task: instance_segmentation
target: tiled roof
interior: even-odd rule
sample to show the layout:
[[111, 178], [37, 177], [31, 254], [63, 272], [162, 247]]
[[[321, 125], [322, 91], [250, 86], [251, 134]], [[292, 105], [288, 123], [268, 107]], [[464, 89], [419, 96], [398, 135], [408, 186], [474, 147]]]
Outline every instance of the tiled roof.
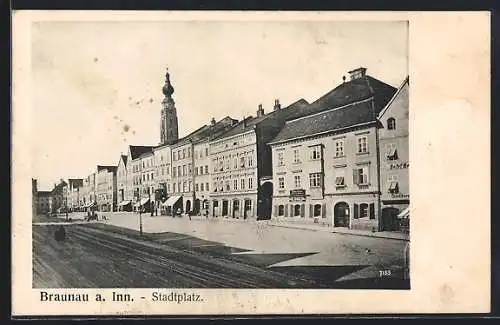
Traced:
[[228, 116], [220, 120], [213, 125], [205, 125], [183, 138], [179, 140], [178, 145], [183, 144], [191, 141], [194, 143], [201, 141], [205, 139], [214, 139], [228, 130], [232, 129], [235, 124], [236, 126], [239, 121]]
[[363, 101], [339, 108], [329, 110], [294, 120], [288, 121], [271, 143], [282, 142], [296, 138], [309, 136], [320, 133], [327, 132], [349, 127], [360, 124], [376, 121], [376, 116], [372, 109], [371, 99]]
[[269, 112], [269, 113], [259, 117], [252, 117], [252, 116], [245, 118], [245, 121], [241, 121], [232, 128], [226, 132], [224, 132], [217, 136], [213, 138], [215, 140], [229, 137], [246, 132], [253, 129], [255, 125], [269, 118], [276, 118], [285, 120], [293, 117], [300, 116], [303, 109], [309, 105], [305, 99], [301, 99], [284, 108]]
[[130, 145], [129, 148], [130, 148], [131, 156], [132, 160], [136, 159], [143, 154], [148, 152], [152, 152], [153, 146], [136, 146]]
[[378, 113], [392, 97], [397, 89], [389, 85], [368, 75], [366, 76], [343, 83], [327, 93], [315, 101], [307, 108], [308, 114], [314, 113], [342, 106], [369, 98], [374, 96], [375, 100], [375, 108]]

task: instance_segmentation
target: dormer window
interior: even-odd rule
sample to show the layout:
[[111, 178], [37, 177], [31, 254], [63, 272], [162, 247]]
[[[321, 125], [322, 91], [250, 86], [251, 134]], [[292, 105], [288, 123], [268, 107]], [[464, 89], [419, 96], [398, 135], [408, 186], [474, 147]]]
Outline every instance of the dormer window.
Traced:
[[387, 129], [390, 130], [395, 130], [396, 128], [396, 121], [393, 117], [387, 119]]

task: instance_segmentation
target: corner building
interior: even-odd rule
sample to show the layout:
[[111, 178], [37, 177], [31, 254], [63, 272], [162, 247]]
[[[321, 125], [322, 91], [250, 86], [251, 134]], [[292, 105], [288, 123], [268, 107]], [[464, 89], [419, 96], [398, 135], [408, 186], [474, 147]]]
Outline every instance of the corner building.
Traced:
[[360, 68], [350, 72], [350, 81], [345, 82], [311, 104], [318, 113], [287, 121], [281, 131], [270, 143], [273, 155], [273, 218], [291, 221], [327, 224], [336, 227], [347, 227], [351, 229], [378, 230], [379, 225], [380, 203], [378, 128], [377, 116], [396, 91], [395, 88], [365, 74], [366, 69]]

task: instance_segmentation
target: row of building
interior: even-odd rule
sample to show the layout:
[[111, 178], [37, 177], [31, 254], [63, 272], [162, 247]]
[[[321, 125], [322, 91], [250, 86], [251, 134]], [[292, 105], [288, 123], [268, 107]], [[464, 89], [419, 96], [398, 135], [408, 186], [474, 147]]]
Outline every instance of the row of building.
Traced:
[[184, 137], [179, 138], [177, 112], [172, 96], [174, 91], [168, 70], [164, 87], [160, 124], [161, 142], [154, 146], [129, 146], [127, 153], [119, 156], [116, 166], [96, 166], [96, 170], [85, 178], [68, 180], [63, 187], [63, 202], [69, 211], [96, 209], [103, 211], [148, 211], [155, 215], [185, 212], [216, 217], [269, 219], [273, 218], [327, 224], [355, 229], [396, 230], [396, 216], [409, 206], [408, 77], [397, 89], [366, 74], [366, 68], [359, 68], [349, 72], [348, 79], [312, 103], [302, 99], [282, 108], [279, 100], [275, 100], [272, 110], [266, 113], [260, 104], [255, 115], [238, 120], [228, 116], [218, 121], [214, 120]]

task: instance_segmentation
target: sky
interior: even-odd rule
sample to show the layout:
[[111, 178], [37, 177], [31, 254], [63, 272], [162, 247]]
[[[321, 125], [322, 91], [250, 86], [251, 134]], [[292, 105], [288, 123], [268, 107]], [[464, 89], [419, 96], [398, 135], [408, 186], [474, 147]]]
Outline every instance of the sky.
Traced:
[[32, 83], [32, 107], [34, 116], [33, 171], [41, 190], [49, 190], [60, 178], [83, 178], [95, 171], [97, 165], [117, 165], [120, 153], [127, 154], [128, 145], [157, 145], [159, 141], [162, 91], [167, 66], [175, 90], [174, 95], [179, 121], [179, 137], [183, 136], [209, 122], [212, 117], [218, 120], [228, 115], [237, 119], [255, 114], [259, 104], [263, 105], [265, 112], [271, 111], [275, 99], [279, 99], [283, 108], [303, 97], [310, 103], [340, 84], [347, 71], [363, 66], [369, 75], [397, 88], [408, 73], [408, 31], [406, 22], [276, 21], [228, 21], [74, 22], [33, 22], [31, 63]]

